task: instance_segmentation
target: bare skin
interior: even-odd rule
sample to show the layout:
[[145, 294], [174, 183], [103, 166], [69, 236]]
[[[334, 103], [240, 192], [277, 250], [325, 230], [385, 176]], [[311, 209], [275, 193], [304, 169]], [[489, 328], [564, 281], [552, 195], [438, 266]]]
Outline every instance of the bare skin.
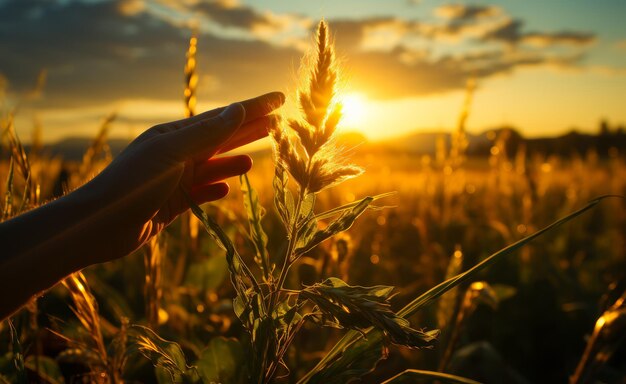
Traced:
[[247, 172], [253, 164], [248, 155], [214, 157], [266, 136], [268, 128], [276, 124], [275, 118], [268, 114], [285, 101], [282, 93], [272, 93], [206, 112], [191, 118], [158, 125], [149, 129], [138, 137], [106, 168], [92, 180], [80, 188], [56, 200], [0, 224], [0, 290], [3, 294], [0, 304], [0, 319], [7, 317], [29, 300], [33, 296], [51, 287], [69, 274], [93, 264], [105, 262], [125, 256], [139, 248], [189, 208], [185, 193], [198, 204], [223, 198], [230, 188], [223, 180]]

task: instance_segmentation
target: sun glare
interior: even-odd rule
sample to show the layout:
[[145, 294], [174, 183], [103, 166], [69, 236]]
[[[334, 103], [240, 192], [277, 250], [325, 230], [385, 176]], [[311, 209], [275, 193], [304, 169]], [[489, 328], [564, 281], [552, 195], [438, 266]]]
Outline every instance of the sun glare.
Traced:
[[342, 123], [344, 129], [353, 130], [363, 130], [362, 126], [366, 119], [365, 118], [367, 111], [365, 104], [365, 98], [362, 94], [356, 93], [349, 93], [344, 95], [341, 101], [343, 107], [342, 112], [343, 112]]

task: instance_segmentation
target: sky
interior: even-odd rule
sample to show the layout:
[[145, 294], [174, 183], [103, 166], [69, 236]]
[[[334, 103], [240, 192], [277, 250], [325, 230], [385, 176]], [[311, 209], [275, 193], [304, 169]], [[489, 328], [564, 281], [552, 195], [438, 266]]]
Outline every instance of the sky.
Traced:
[[[476, 133], [503, 126], [514, 126], [526, 137], [561, 134], [573, 129], [595, 133], [601, 119], [607, 119], [612, 126], [626, 125], [625, 91], [626, 87], [626, 0], [504, 0], [500, 1], [378, 0], [305, 1], [295, 0], [0, 0], [0, 98], [6, 111], [20, 102], [15, 125], [22, 139], [27, 142], [34, 125], [40, 124], [45, 142], [72, 136], [94, 136], [103, 117], [115, 111], [118, 116], [111, 135], [130, 139], [156, 123], [182, 117], [183, 70], [187, 45], [193, 29], [198, 34], [198, 110], [209, 109], [277, 89], [293, 97], [298, 85], [301, 59], [310, 47], [316, 23], [323, 17], [330, 25], [342, 71], [340, 94], [347, 103], [344, 130], [358, 130], [373, 140], [399, 137], [414, 131], [453, 130], [462, 107], [469, 78], [476, 83], [467, 129]], [[47, 79], [42, 94], [31, 95], [41, 69], [46, 69]]]

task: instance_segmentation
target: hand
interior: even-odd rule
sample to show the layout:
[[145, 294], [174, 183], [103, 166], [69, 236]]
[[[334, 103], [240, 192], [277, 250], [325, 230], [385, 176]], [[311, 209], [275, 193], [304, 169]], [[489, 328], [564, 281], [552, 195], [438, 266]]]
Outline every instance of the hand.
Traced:
[[247, 155], [213, 158], [215, 154], [223, 153], [266, 136], [268, 128], [276, 124], [276, 118], [268, 113], [285, 102], [282, 93], [271, 93], [259, 97], [214, 110], [186, 119], [158, 125], [146, 131], [136, 139], [100, 174], [85, 186], [84, 190], [94, 195], [99, 202], [100, 212], [91, 220], [100, 220], [110, 239], [109, 248], [102, 260], [92, 260], [92, 262], [100, 262], [123, 256], [138, 248], [152, 236], [158, 233], [179, 215], [188, 209], [185, 192], [198, 204], [222, 198], [228, 193], [229, 186], [221, 180], [247, 172], [252, 167], [252, 160]]

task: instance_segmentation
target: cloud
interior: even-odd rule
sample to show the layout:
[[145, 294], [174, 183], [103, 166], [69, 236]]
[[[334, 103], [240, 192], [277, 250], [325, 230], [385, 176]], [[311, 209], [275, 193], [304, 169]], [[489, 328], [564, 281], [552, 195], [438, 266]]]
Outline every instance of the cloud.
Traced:
[[501, 8], [494, 6], [481, 6], [475, 5], [453, 4], [448, 4], [436, 8], [434, 12], [438, 16], [449, 20], [466, 22], [488, 17], [492, 17], [501, 14]]
[[504, 42], [510, 44], [517, 44], [521, 40], [522, 36], [521, 30], [524, 24], [523, 20], [508, 18], [489, 30], [487, 30], [481, 38], [485, 41], [497, 41]]
[[[183, 71], [189, 30], [182, 30], [146, 12], [137, 13], [131, 16], [119, 9], [121, 2], [65, 3], [53, 3], [45, 1], [17, 0], [0, 5], [0, 49], [3, 53], [0, 70], [8, 79], [13, 93], [28, 90], [41, 68], [48, 68], [49, 79], [45, 92], [47, 106], [75, 106], [107, 102], [118, 99], [145, 98], [169, 100], [182, 98]], [[274, 89], [288, 83], [292, 74], [291, 65], [300, 56], [300, 52], [291, 47], [276, 47], [266, 42], [245, 39], [239, 40], [207, 34], [200, 35], [198, 56], [199, 70], [209, 74], [216, 81], [210, 89], [200, 87], [202, 97], [221, 100], [229, 100], [245, 98]]]
[[445, 20], [444, 24], [435, 24], [424, 30], [433, 38], [455, 38], [459, 40], [469, 37], [485, 41], [501, 42], [510, 45], [526, 44], [538, 47], [545, 47], [559, 45], [581, 46], [593, 43], [597, 37], [591, 32], [569, 31], [545, 32], [540, 31], [524, 32], [524, 21], [510, 16], [502, 8], [495, 6], [487, 6], [459, 4], [448, 4], [435, 8], [434, 12], [436, 16]]
[[[308, 45], [313, 22], [302, 15], [269, 13], [237, 2], [178, 2], [170, 4], [162, 0], [160, 8], [152, 8], [151, 3], [137, 0], [91, 1], [10, 0], [0, 3], [0, 50], [3, 54], [0, 71], [10, 82], [10, 91], [17, 92], [29, 89], [41, 68], [48, 68], [45, 105], [76, 107], [109, 103], [121, 99], [180, 100], [183, 87], [183, 69], [190, 30], [180, 27], [194, 12], [222, 28], [200, 28], [198, 52], [198, 68], [202, 79], [199, 85], [199, 100], [226, 102], [249, 97], [293, 84], [303, 42]], [[444, 92], [462, 88], [469, 76], [485, 78], [528, 66], [579, 66], [582, 57], [579, 52], [552, 52], [545, 48], [556, 44], [583, 45], [593, 41], [593, 35], [574, 31], [549, 33], [524, 31], [522, 22], [493, 7], [448, 8], [444, 23], [384, 16], [355, 19], [329, 19], [339, 56], [344, 59], [347, 75], [352, 86], [369, 94], [371, 98], [389, 99]], [[454, 33], [475, 39], [474, 44], [440, 43], [441, 36]], [[230, 34], [232, 28], [243, 33]]]
[[368, 50], [376, 50], [389, 51], [401, 43], [404, 38], [410, 35], [419, 28], [419, 23], [415, 21], [408, 21], [389, 16], [375, 17], [355, 20], [353, 19], [339, 19], [329, 20], [330, 27], [333, 35], [337, 37], [335, 41], [339, 50], [343, 50], [352, 51], [361, 49]]
[[522, 32], [524, 24], [522, 20], [509, 18], [491, 30], [487, 31], [481, 38], [486, 41], [499, 41], [511, 44], [517, 44], [521, 43], [540, 47], [544, 47], [558, 45], [564, 45], [581, 46], [590, 44], [595, 42], [596, 38], [595, 34], [589, 32], [571, 31], [545, 32]]
[[[392, 53], [378, 52], [364, 52], [352, 54], [346, 65], [351, 84], [361, 90], [376, 98], [387, 99], [442, 93], [462, 88], [470, 77], [480, 79], [510, 73], [518, 68], [545, 65], [556, 67], [576, 65], [584, 57], [579, 54], [566, 57], [560, 56], [551, 56], [536, 52], [529, 52], [494, 50], [450, 56], [445, 56], [435, 59], [422, 51], [415, 52], [407, 47], [397, 47]], [[416, 56], [415, 60], [403, 60], [407, 57]]]
[[235, 27], [250, 30], [258, 26], [275, 27], [277, 26], [272, 18], [265, 14], [258, 12], [250, 7], [244, 6], [232, 1], [214, 0], [200, 1], [190, 9], [209, 18], [224, 27]]
[[560, 31], [562, 32], [550, 33], [544, 33], [536, 32], [528, 33], [523, 35], [523, 41], [524, 43], [542, 47], [554, 45], [571, 45], [578, 46], [592, 44], [596, 39], [595, 35], [591, 33], [580, 32]]

